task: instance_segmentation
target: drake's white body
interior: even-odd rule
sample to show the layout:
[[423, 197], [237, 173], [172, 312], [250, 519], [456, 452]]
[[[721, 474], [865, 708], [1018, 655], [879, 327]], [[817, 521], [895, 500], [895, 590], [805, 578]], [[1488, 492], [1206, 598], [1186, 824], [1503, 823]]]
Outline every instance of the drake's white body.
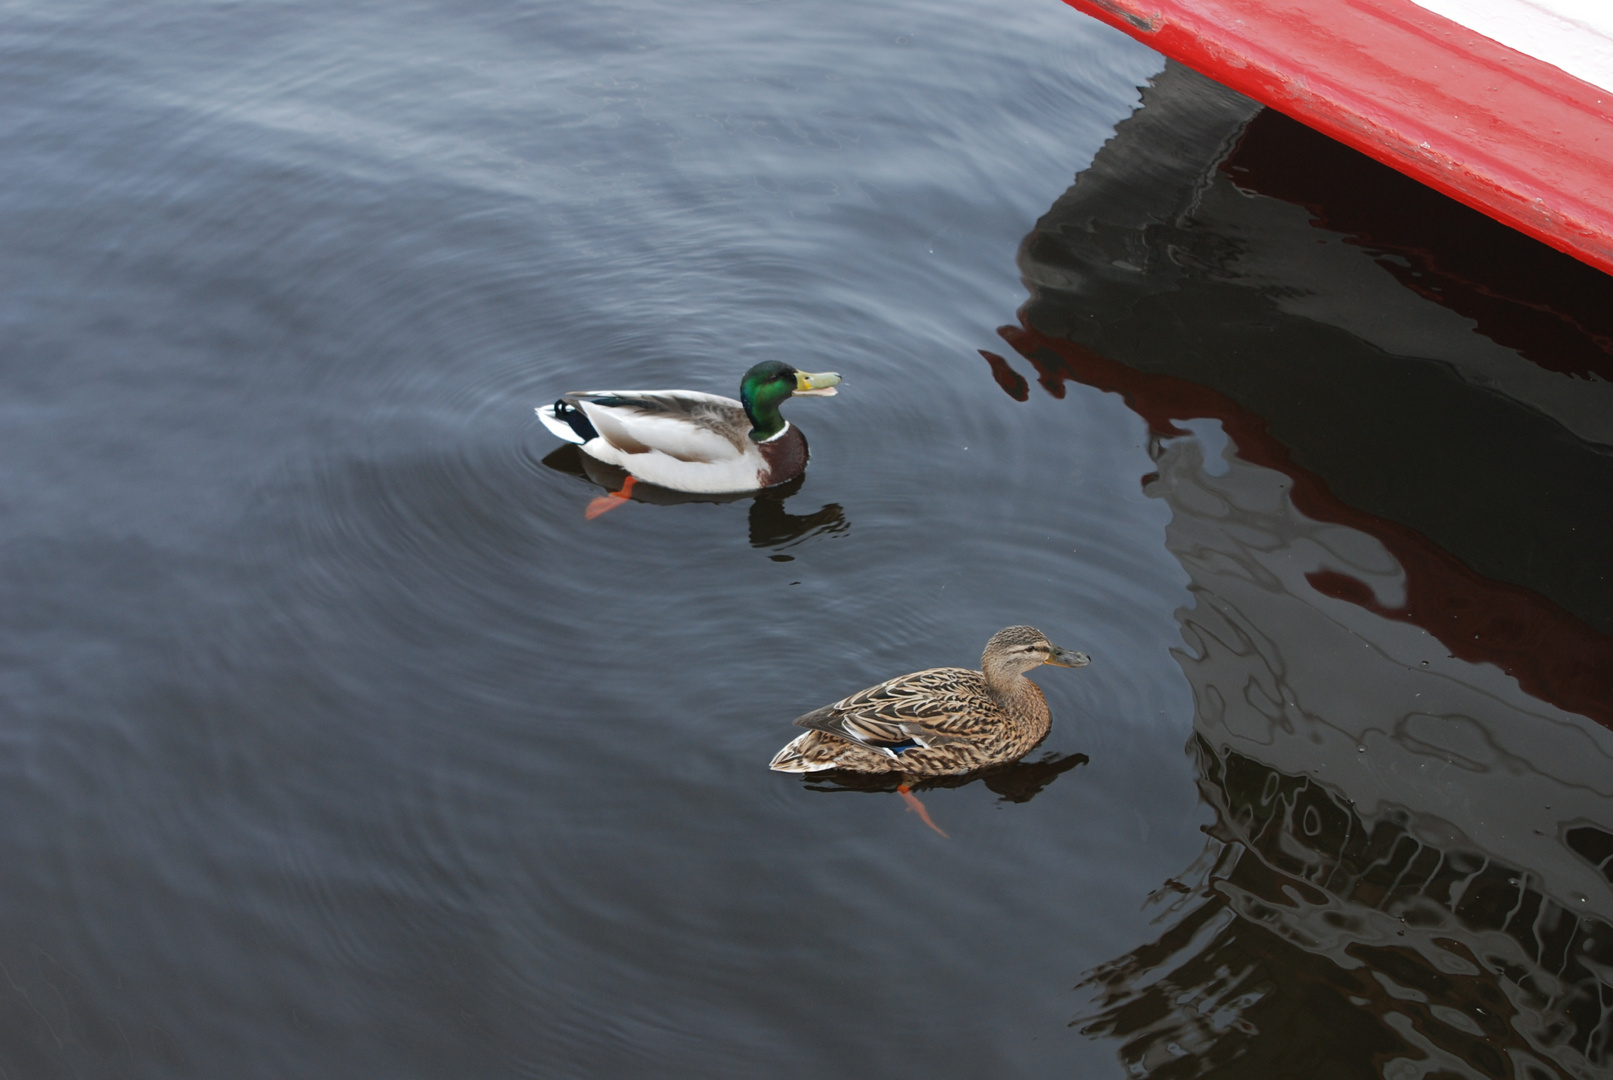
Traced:
[[[626, 470], [640, 481], [679, 491], [714, 494], [754, 490], [765, 486], [769, 465], [757, 443], [748, 437], [750, 423], [740, 402], [723, 396], [686, 390], [658, 391], [602, 391], [568, 395], [566, 400], [585, 415], [600, 436], [585, 440], [549, 405], [535, 410], [547, 428], [561, 438], [579, 445], [590, 457]], [[769, 443], [790, 435], [789, 422]], [[660, 407], [654, 410], [645, 408], [646, 403]]]

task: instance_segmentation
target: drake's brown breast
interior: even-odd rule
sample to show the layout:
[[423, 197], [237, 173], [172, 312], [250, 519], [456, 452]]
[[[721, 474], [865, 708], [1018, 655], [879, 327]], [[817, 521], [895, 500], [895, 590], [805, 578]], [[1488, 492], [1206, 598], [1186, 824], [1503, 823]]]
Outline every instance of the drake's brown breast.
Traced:
[[808, 459], [808, 448], [804, 436], [796, 426], [791, 424], [783, 434], [768, 442], [759, 444], [759, 450], [766, 464], [766, 469], [758, 471], [758, 487], [769, 487], [792, 480], [803, 472]]

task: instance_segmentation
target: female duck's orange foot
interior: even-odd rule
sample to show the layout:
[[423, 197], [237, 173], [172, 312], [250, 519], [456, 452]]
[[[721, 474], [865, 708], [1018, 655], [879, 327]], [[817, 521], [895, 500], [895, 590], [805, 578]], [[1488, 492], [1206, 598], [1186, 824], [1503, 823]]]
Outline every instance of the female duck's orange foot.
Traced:
[[944, 838], [949, 838], [948, 834], [936, 825], [919, 799], [911, 793], [911, 789], [907, 783], [898, 784], [897, 792], [907, 805], [908, 810], [917, 813], [925, 824]]
[[619, 491], [611, 492], [606, 495], [592, 499], [585, 509], [585, 518], [591, 520], [628, 501], [636, 481], [635, 477], [628, 475]]

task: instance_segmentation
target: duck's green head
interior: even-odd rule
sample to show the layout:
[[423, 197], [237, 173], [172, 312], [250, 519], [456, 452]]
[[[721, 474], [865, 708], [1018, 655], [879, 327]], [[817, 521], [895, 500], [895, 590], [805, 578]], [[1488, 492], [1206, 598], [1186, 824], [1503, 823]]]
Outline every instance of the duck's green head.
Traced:
[[792, 395], [815, 396], [832, 396], [841, 378], [837, 373], [807, 373], [779, 361], [765, 361], [750, 368], [742, 378], [740, 395], [742, 403], [753, 425], [750, 438], [760, 443], [782, 432], [785, 423], [778, 410], [780, 405]]

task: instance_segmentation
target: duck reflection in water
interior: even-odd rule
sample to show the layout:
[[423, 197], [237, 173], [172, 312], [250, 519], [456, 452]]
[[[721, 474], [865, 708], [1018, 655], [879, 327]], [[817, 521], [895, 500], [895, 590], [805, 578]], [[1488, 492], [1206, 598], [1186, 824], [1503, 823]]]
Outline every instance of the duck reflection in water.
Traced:
[[[664, 505], [673, 505], [692, 502], [723, 503], [752, 499], [749, 515], [749, 538], [752, 546], [782, 551], [814, 536], [843, 534], [850, 528], [841, 505], [832, 502], [805, 516], [789, 513], [784, 503], [804, 484], [804, 476], [761, 491], [729, 494], [701, 494], [676, 491], [649, 484], [637, 483], [626, 471], [583, 454], [576, 445], [564, 444], [543, 458], [543, 465], [594, 484], [609, 493], [593, 499], [586, 515], [590, 517], [628, 501]], [[773, 560], [789, 561], [790, 555], [774, 554]]]
[[1088, 755], [1081, 753], [1060, 755], [1047, 752], [1034, 761], [1020, 761], [978, 770], [965, 774], [913, 779], [897, 774], [867, 774], [841, 770], [803, 776], [805, 789], [819, 792], [894, 793], [901, 795], [909, 811], [916, 813], [929, 828], [945, 838], [951, 838], [931, 818], [916, 793], [941, 788], [960, 788], [980, 781], [1004, 802], [1023, 803], [1037, 795], [1063, 774], [1090, 761]]
[[829, 792], [895, 793], [904, 785], [914, 792], [943, 788], [960, 788], [980, 781], [1004, 802], [1024, 803], [1039, 794], [1061, 775], [1090, 761], [1089, 755], [1078, 753], [1061, 755], [1049, 752], [1032, 761], [1019, 761], [962, 775], [933, 777], [909, 784], [896, 774], [865, 774], [839, 770], [806, 776], [804, 786], [810, 790]]

